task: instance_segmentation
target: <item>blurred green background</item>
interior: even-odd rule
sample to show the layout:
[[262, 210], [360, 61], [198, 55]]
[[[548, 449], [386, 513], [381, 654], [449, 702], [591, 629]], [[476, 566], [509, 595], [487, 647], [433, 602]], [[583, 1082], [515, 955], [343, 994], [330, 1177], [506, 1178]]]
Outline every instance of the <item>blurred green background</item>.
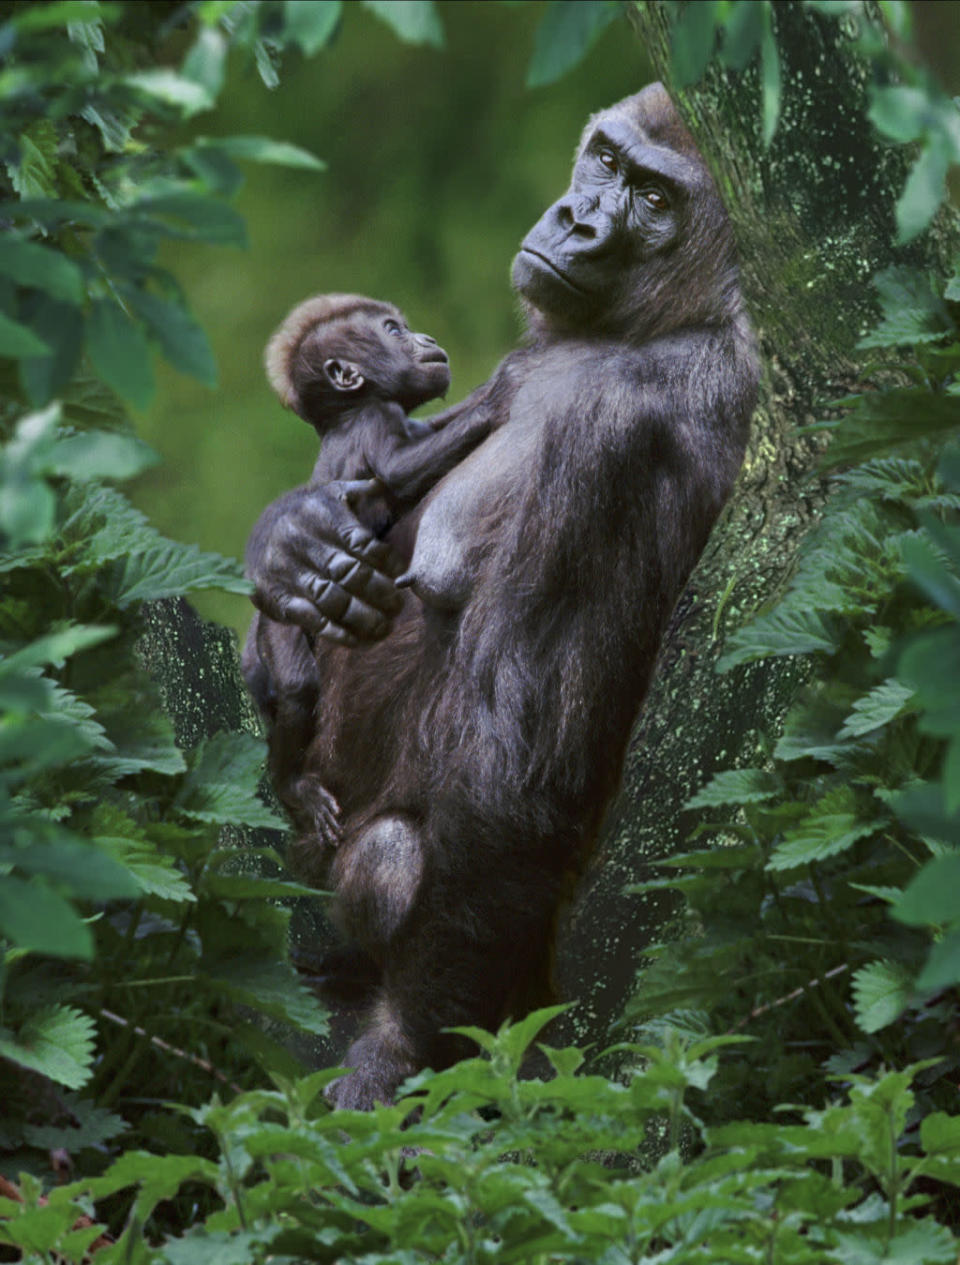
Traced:
[[[296, 142], [322, 158], [329, 167], [323, 174], [251, 165], [236, 204], [247, 220], [250, 242], [247, 251], [183, 246], [165, 260], [185, 283], [190, 303], [213, 341], [221, 382], [214, 392], [159, 365], [157, 401], [140, 422], [141, 433], [164, 457], [163, 464], [140, 481], [134, 497], [163, 532], [227, 554], [241, 555], [250, 527], [266, 502], [307, 479], [318, 447], [314, 431], [278, 404], [264, 380], [261, 349], [290, 306], [312, 293], [345, 289], [392, 300], [404, 309], [413, 327], [433, 334], [451, 355], [453, 378], [448, 400], [453, 402], [483, 380], [516, 340], [520, 327], [509, 284], [509, 264], [524, 233], [566, 186], [573, 149], [588, 115], [642, 86], [653, 76], [638, 41], [622, 17], [605, 30], [583, 64], [553, 86], [529, 90], [523, 84], [543, 4], [456, 0], [438, 5], [446, 35], [445, 49], [402, 45], [382, 21], [355, 2], [348, 5], [338, 38], [308, 63], [288, 54], [277, 90], [267, 91], [253, 70], [236, 75], [216, 114], [198, 119], [198, 134], [254, 133]], [[196, 601], [202, 613], [243, 631], [250, 618], [249, 602], [234, 596], [209, 593]]]

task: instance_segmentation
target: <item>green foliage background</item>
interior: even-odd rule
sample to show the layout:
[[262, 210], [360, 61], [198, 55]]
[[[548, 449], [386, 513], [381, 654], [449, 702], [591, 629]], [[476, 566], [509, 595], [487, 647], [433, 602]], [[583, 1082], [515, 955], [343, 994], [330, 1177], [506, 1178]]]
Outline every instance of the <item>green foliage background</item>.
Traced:
[[[622, 17], [602, 32], [584, 60], [558, 83], [527, 89], [525, 81], [545, 3], [506, 4], [459, 0], [437, 6], [445, 36], [444, 49], [400, 43], [384, 22], [357, 3], [347, 4], [337, 38], [310, 60], [289, 49], [277, 89], [267, 89], [253, 68], [232, 71], [215, 115], [199, 118], [193, 128], [203, 134], [251, 132], [301, 144], [328, 164], [324, 174], [268, 166], [248, 168], [235, 206], [246, 217], [251, 247], [244, 252], [172, 245], [165, 256], [180, 277], [218, 358], [219, 382], [216, 393], [167, 369], [161, 371], [156, 402], [138, 421], [139, 433], [164, 456], [164, 463], [138, 481], [134, 499], [164, 531], [235, 556], [241, 555], [249, 528], [266, 502], [307, 478], [317, 447], [312, 429], [281, 408], [265, 382], [261, 361], [263, 344], [288, 309], [310, 293], [332, 290], [366, 293], [398, 303], [414, 325], [436, 337], [452, 357], [451, 402], [484, 380], [517, 338], [519, 326], [509, 285], [509, 264], [524, 233], [565, 185], [574, 146], [588, 114], [641, 87], [653, 75], [643, 50]], [[212, 593], [197, 602], [203, 613], [243, 631], [250, 620], [246, 601]]]

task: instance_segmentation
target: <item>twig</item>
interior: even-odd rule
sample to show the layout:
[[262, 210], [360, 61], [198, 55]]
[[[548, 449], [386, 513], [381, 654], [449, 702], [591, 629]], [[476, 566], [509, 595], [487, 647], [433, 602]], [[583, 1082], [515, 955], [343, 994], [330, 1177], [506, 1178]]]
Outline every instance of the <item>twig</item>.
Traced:
[[150, 1034], [141, 1026], [134, 1024], [113, 1012], [100, 1007], [99, 1013], [112, 1022], [144, 1038], [157, 1048], [196, 1065], [237, 1093], [243, 1093], [242, 1087], [229, 1079], [207, 1060], [171, 1045], [159, 1037]]
[[846, 962], [826, 972], [822, 977], [811, 980], [784, 996], [754, 1009], [749, 1014], [728, 1030], [728, 1035], [733, 1033], [745, 1027], [749, 1022], [763, 1014], [798, 998], [808, 990], [821, 985], [826, 981], [847, 971], [850, 967]]

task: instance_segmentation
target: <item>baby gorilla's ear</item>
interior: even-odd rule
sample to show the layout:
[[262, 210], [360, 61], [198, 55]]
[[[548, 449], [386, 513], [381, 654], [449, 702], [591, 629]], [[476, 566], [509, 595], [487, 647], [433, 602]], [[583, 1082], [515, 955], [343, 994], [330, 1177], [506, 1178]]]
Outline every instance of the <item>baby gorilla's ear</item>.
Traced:
[[331, 358], [324, 362], [323, 371], [329, 382], [336, 390], [346, 392], [354, 392], [363, 387], [365, 380], [363, 375], [357, 365]]

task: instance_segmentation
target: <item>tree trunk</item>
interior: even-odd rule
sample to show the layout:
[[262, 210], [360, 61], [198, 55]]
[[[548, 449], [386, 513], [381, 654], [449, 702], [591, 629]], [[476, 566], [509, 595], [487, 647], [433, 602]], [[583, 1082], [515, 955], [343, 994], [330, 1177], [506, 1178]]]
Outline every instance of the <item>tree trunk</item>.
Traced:
[[737, 233], [744, 290], [765, 365], [760, 399], [739, 484], [679, 604], [662, 648], [656, 679], [637, 723], [624, 771], [622, 793], [610, 813], [604, 843], [571, 912], [560, 944], [559, 971], [565, 995], [581, 999], [565, 1028], [570, 1040], [603, 1042], [608, 1024], [621, 1013], [645, 947], [669, 935], [671, 900], [623, 893], [626, 886], [653, 876], [651, 863], [681, 849], [698, 820], [683, 804], [714, 772], [760, 762], [805, 672], [804, 660], [776, 658], [716, 674], [725, 636], [776, 594], [790, 571], [799, 546], [819, 515], [830, 488], [814, 471], [822, 440], [798, 436], [796, 428], [824, 417], [830, 402], [845, 394], [857, 379], [857, 342], [875, 315], [871, 276], [896, 262], [946, 266], [950, 229], [934, 230], [909, 248], [895, 248], [894, 208], [908, 170], [902, 149], [882, 144], [866, 117], [869, 68], [854, 51], [857, 18], [828, 19], [793, 1], [773, 6], [783, 85], [780, 123], [769, 150], [763, 146], [759, 74], [756, 64], [739, 74], [713, 67], [698, 85], [680, 91], [670, 82], [668, 25], [664, 5], [648, 4], [633, 13], [634, 24], [713, 172]]

